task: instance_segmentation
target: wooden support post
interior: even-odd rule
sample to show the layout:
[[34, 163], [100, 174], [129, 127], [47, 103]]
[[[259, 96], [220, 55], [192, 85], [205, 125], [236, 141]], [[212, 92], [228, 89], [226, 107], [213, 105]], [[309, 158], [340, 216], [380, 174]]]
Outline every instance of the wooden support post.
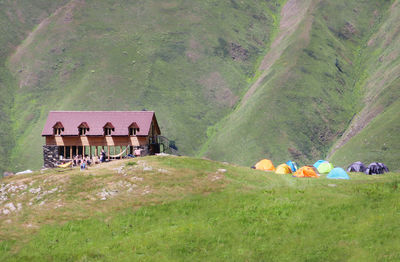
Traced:
[[66, 146], [62, 147], [64, 148], [64, 159], [66, 159]]
[[73, 159], [72, 146], [69, 146], [70, 159], [72, 160]]
[[89, 158], [92, 158], [92, 146], [89, 146]]
[[107, 146], [107, 150], [108, 160], [110, 160], [110, 146]]
[[[120, 152], [119, 153], [123, 152], [122, 151], [122, 146], [120, 146]], [[120, 159], [122, 159], [122, 155], [121, 154]]]
[[95, 155], [98, 156], [98, 146], [95, 146]]

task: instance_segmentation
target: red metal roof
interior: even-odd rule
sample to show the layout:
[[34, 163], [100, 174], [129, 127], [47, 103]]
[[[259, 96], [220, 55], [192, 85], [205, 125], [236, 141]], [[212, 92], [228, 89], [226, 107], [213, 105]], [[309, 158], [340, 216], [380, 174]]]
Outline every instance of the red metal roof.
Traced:
[[111, 135], [114, 136], [129, 136], [129, 126], [135, 121], [139, 128], [138, 136], [148, 136], [152, 120], [155, 115], [154, 111], [50, 111], [41, 136], [50, 136], [54, 134], [53, 127], [59, 121], [65, 129], [60, 135], [79, 135], [78, 127], [81, 123], [86, 122], [90, 130], [85, 134], [88, 136], [102, 136], [104, 133], [103, 127], [109, 122], [114, 126], [115, 130]]

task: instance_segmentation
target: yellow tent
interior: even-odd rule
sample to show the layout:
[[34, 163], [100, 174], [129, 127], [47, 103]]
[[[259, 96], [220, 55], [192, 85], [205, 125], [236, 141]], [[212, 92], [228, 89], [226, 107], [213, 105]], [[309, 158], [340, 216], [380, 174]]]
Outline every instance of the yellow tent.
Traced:
[[316, 168], [312, 166], [303, 166], [292, 175], [295, 177], [311, 177], [318, 178], [319, 176], [318, 172]]
[[275, 171], [275, 168], [271, 160], [268, 159], [264, 159], [260, 161], [255, 165], [255, 169], [259, 170], [268, 171]]
[[286, 164], [282, 164], [277, 167], [275, 172], [278, 174], [291, 174], [292, 172], [290, 167]]

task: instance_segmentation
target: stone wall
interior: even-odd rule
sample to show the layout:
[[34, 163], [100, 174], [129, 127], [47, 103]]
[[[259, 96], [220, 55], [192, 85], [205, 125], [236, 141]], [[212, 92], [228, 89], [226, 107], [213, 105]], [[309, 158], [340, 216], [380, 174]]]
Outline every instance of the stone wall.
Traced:
[[57, 166], [59, 163], [59, 155], [58, 146], [48, 145], [44, 145], [43, 148], [44, 166], [44, 167], [48, 168], [52, 168]]

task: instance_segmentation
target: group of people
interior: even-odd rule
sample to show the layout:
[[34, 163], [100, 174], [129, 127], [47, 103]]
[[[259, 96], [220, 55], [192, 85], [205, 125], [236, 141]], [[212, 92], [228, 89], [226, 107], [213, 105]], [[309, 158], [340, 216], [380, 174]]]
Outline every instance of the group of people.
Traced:
[[81, 170], [84, 169], [85, 169], [93, 163], [92, 159], [86, 155], [82, 156], [83, 155], [77, 155], [73, 157], [72, 167], [73, 166], [80, 166]]
[[[102, 148], [100, 155], [100, 159], [96, 157], [92, 159], [92, 158], [86, 155], [77, 155], [73, 157], [72, 167], [73, 166], [80, 166], [81, 170], [83, 170], [85, 169], [93, 163], [98, 163], [98, 161], [102, 163], [107, 161], [106, 152]], [[139, 148], [134, 151], [134, 155], [127, 155], [131, 157], [136, 157], [141, 156], [141, 149]]]

